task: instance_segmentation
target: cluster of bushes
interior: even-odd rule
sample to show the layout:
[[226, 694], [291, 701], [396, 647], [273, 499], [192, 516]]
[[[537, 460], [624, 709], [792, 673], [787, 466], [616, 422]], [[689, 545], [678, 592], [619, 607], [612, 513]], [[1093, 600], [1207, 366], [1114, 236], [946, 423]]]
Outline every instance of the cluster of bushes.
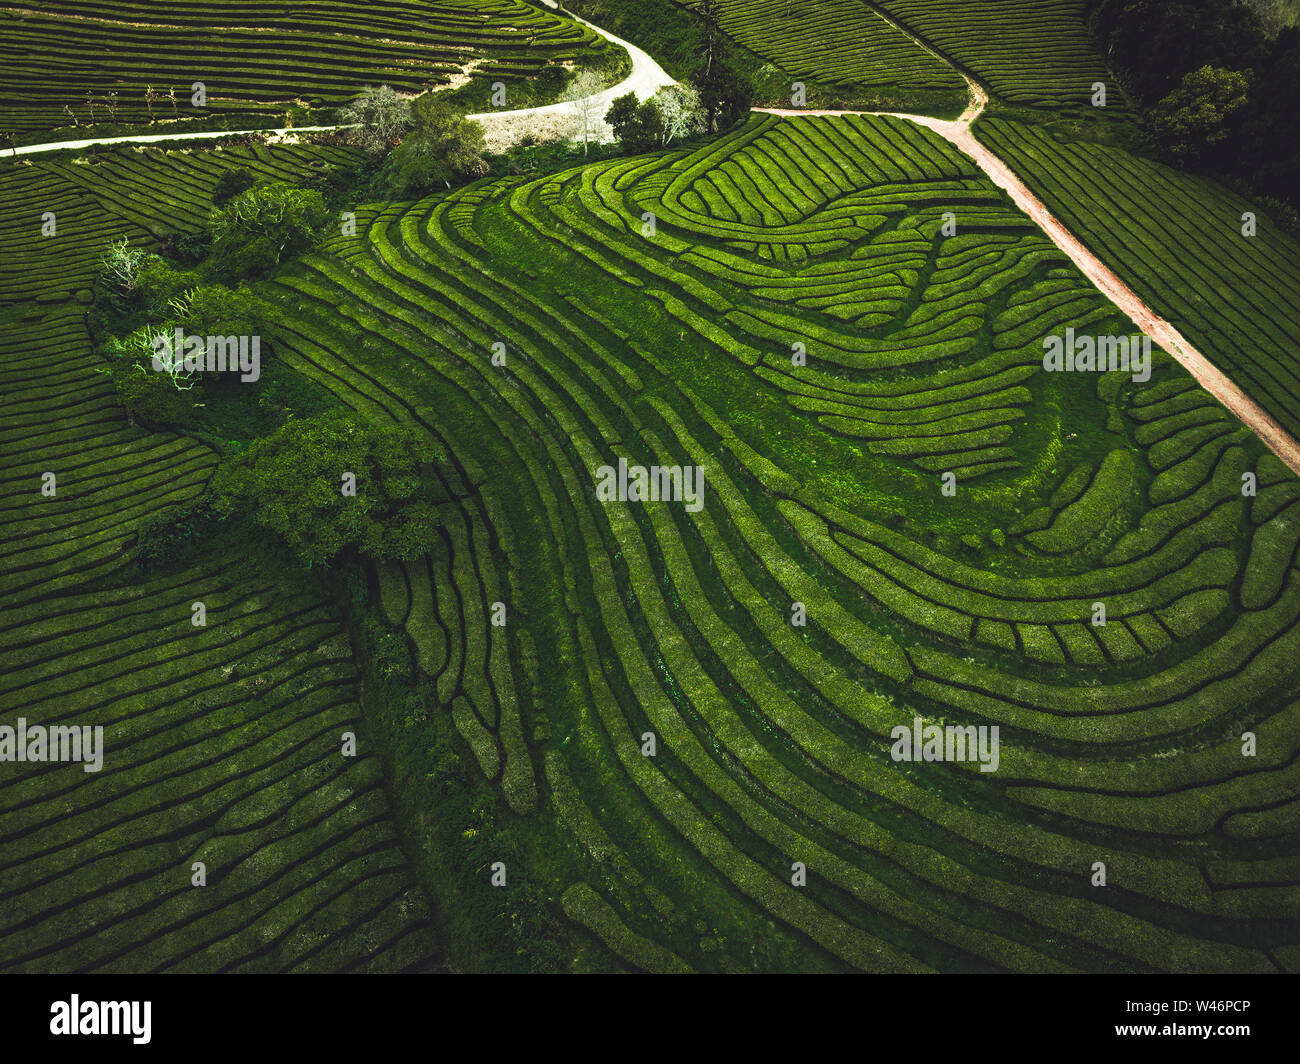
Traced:
[[227, 388], [240, 376], [232, 371], [210, 372], [174, 344], [175, 337], [245, 338], [245, 350], [252, 343], [259, 360], [269, 354], [271, 317], [265, 304], [250, 288], [247, 282], [315, 245], [332, 217], [320, 190], [278, 182], [255, 184], [247, 170], [234, 169], [224, 172], [215, 189], [213, 211], [203, 240], [189, 242], [195, 261], [181, 264], [130, 246], [125, 238], [107, 246], [100, 259], [99, 295], [95, 315], [96, 331], [106, 337], [100, 345], [120, 400], [132, 416], [153, 425], [186, 427], [210, 390]]
[[332, 414], [291, 421], [223, 461], [199, 501], [148, 524], [140, 535], [140, 559], [144, 565], [160, 565], [182, 559], [189, 544], [209, 538], [222, 527], [266, 529], [297, 560], [308, 567], [325, 566], [342, 557], [361, 556], [375, 560], [410, 560], [428, 551], [442, 522], [438, 507], [447, 500], [436, 469], [436, 456], [427, 438], [405, 429], [376, 427], [347, 415]]
[[1300, 36], [1300, 28], [1271, 25], [1253, 6], [1232, 0], [1176, 0], [1157, 4], [1142, 0], [1094, 0], [1090, 25], [1103, 51], [1108, 55], [1132, 93], [1147, 109], [1146, 129], [1153, 145], [1168, 161], [1188, 167], [1208, 169], [1242, 181], [1260, 194], [1300, 207]]
[[353, 127], [348, 137], [374, 157], [378, 165], [367, 190], [371, 194], [399, 199], [414, 198], [486, 175], [490, 169], [484, 157], [484, 128], [455, 109], [443, 94], [425, 93], [410, 101], [386, 86], [368, 89], [340, 112], [340, 123]]
[[631, 153], [645, 152], [666, 145], [675, 139], [688, 137], [701, 132], [712, 134], [744, 120], [754, 99], [753, 84], [730, 59], [727, 42], [719, 23], [720, 10], [716, 0], [703, 0], [697, 10], [701, 32], [696, 49], [697, 64], [691, 77], [680, 84], [662, 88], [649, 98], [640, 102], [634, 92], [615, 99], [605, 117], [621, 147]]

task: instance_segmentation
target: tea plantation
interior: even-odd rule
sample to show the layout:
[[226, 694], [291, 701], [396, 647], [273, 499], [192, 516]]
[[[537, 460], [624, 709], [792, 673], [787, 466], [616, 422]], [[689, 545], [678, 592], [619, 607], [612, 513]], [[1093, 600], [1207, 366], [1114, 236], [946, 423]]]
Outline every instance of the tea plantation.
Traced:
[[[448, 715], [516, 812], [548, 808], [569, 830], [581, 874], [563, 908], [632, 967], [855, 967], [873, 970], [1273, 970], [1297, 963], [1288, 804], [1295, 804], [1298, 486], [1290, 473], [1167, 359], [1145, 385], [1118, 374], [1045, 374], [1041, 338], [1068, 326], [1105, 334], [1129, 329], [1053, 248], [940, 138], [896, 119], [759, 119], [703, 148], [602, 163], [540, 179], [499, 181], [371, 214], [368, 230], [280, 274], [270, 287], [291, 333], [284, 358], [369, 418], [419, 427], [445, 448], [466, 499], [428, 560], [383, 574], [383, 607], [410, 640], [433, 686], [428, 712]], [[988, 775], [968, 763], [895, 763], [889, 733], [914, 717], [1002, 726], [1002, 766]], [[597, 502], [592, 471], [619, 459], [705, 468], [704, 510]], [[512, 619], [500, 630], [482, 619], [499, 599]], [[1244, 730], [1258, 736], [1260, 755], [1242, 758]], [[1089, 884], [1095, 861], [1108, 866], [1107, 887]], [[791, 887], [792, 863], [806, 865], [807, 887]], [[943, 236], [944, 211], [957, 215], [957, 235]], [[1259, 478], [1255, 498], [1241, 492], [1245, 472]], [[956, 473], [956, 496], [943, 495], [943, 472]]]
[[[153, 567], [141, 547], [160, 516], [188, 513], [239, 441], [153, 430], [126, 417], [92, 342], [105, 242], [176, 253], [205, 229], [225, 171], [316, 187], [361, 163], [360, 150], [329, 144], [51, 154], [0, 165], [0, 541], [0, 723], [105, 725], [105, 765], [0, 763], [0, 971], [1096, 972], [1300, 973], [1300, 479], [1158, 348], [1148, 370], [1046, 371], [1045, 339], [1127, 337], [1137, 329], [962, 151], [929, 128], [893, 115], [751, 115], [728, 130], [636, 155], [596, 150], [584, 165], [523, 165], [415, 200], [351, 203], [320, 244], [250, 284], [276, 323], [254, 409], [270, 418], [288, 389], [365, 426], [409, 430], [437, 456], [437, 526], [422, 554], [305, 570], [248, 523]], [[1073, 1], [721, 0], [724, 32], [786, 73], [854, 94], [964, 96], [967, 73], [989, 88], [996, 107], [974, 129], [1077, 236], [1294, 434], [1300, 373], [1295, 364], [1298, 245], [1264, 219], [1256, 242], [1235, 240], [1247, 201], [1106, 144], [1060, 139], [1025, 112], [1078, 118], [1100, 80], [1121, 99]], [[28, 51], [0, 72], [5, 128], [27, 135], [55, 127], [87, 84], [169, 84], [159, 71], [190, 69], [179, 45], [203, 26], [214, 110], [282, 111], [287, 99], [338, 103], [367, 80], [414, 92], [464, 74], [523, 79], [606, 46], [586, 28], [523, 0], [205, 5], [61, 1], [5, 21]], [[702, 505], [603, 497], [602, 468], [698, 469]], [[993, 759], [899, 756], [899, 737], [925, 725], [996, 732]], [[50, 88], [51, 55], [70, 73]]]
[[[364, 738], [355, 664], [337, 609], [320, 588], [287, 585], [236, 543], [186, 569], [141, 580], [131, 561], [136, 532], [147, 517], [197, 496], [217, 462], [211, 449], [192, 440], [130, 426], [88, 340], [85, 312], [102, 240], [121, 234], [144, 246], [202, 208], [226, 164], [242, 163], [264, 175], [298, 179], [347, 151], [257, 148], [223, 153], [222, 164], [149, 151], [94, 165], [51, 162], [3, 170], [0, 215], [0, 364], [3, 374], [3, 604], [0, 608], [0, 712], [8, 725], [104, 727], [104, 767], [90, 774], [80, 764], [8, 763], [0, 787], [0, 971], [386, 971], [427, 968], [438, 956], [427, 901], [413, 880], [397, 836], [378, 758]], [[345, 731], [363, 736], [355, 760], [339, 756]], [[54, 213], [55, 234], [41, 237], [44, 213]], [[193, 624], [195, 602], [205, 605], [206, 625]], [[201, 864], [207, 885], [192, 884]]]
[[[135, 0], [87, 3], [82, 0], [54, 0], [35, 9], [18, 6], [0, 6], [0, 40], [7, 58], [0, 76], [0, 133], [35, 134], [62, 127], [65, 139], [81, 136], [72, 129], [103, 122], [136, 123], [230, 114], [251, 122], [258, 115], [282, 116], [288, 107], [331, 108], [347, 101], [365, 84], [386, 84], [404, 93], [459, 86], [473, 77], [482, 111], [487, 109], [491, 83], [499, 79], [521, 97], [563, 85], [565, 67], [577, 62], [614, 63], [624, 54], [584, 25], [520, 0], [441, 0], [433, 4], [388, 0], [366, 3], [313, 0], [291, 5], [222, 1], [174, 6]], [[196, 105], [193, 86], [201, 83], [204, 96]]]

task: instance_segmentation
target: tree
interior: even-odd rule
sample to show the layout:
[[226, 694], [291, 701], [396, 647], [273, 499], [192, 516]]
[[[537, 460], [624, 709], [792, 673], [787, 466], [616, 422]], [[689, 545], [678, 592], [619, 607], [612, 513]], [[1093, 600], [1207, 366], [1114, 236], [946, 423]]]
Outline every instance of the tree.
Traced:
[[377, 88], [369, 87], [340, 111], [340, 124], [357, 127], [350, 132], [351, 139], [369, 152], [378, 154], [393, 146], [409, 123], [410, 115], [410, 103], [385, 84]]
[[740, 74], [724, 62], [715, 62], [711, 71], [701, 71], [696, 77], [695, 84], [698, 90], [701, 106], [704, 112], [706, 129], [710, 133], [733, 125], [747, 114], [753, 100], [753, 88]]
[[703, 70], [705, 74], [710, 73], [725, 50], [725, 45], [720, 23], [721, 15], [720, 0], [700, 0], [695, 12], [702, 22], [702, 40], [698, 52], [699, 57], [703, 62]]
[[[437, 508], [446, 498], [435, 470], [436, 452], [427, 438], [405, 429], [375, 427], [349, 417], [325, 416], [289, 422], [221, 465], [212, 480], [208, 507], [220, 520], [243, 515], [276, 533], [307, 566], [327, 564], [345, 550], [354, 549], [371, 558], [410, 560], [426, 552], [434, 543], [442, 521]], [[344, 493], [345, 473], [355, 476], [355, 494]]]
[[1204, 66], [1185, 75], [1178, 89], [1164, 97], [1146, 116], [1147, 129], [1154, 142], [1176, 162], [1192, 162], [1204, 157], [1209, 148], [1226, 140], [1230, 134], [1229, 118], [1246, 104], [1249, 81], [1246, 73]]
[[217, 283], [189, 288], [181, 298], [172, 300], [171, 307], [177, 315], [177, 321], [185, 334], [204, 336], [260, 336], [266, 338], [268, 321], [272, 318], [268, 306], [245, 285], [234, 289]]
[[576, 125], [580, 132], [584, 158], [587, 154], [589, 141], [595, 125], [599, 120], [599, 104], [595, 97], [603, 89], [603, 82], [599, 74], [592, 70], [583, 70], [573, 79], [560, 99], [569, 103], [572, 111], [576, 118]]
[[201, 391], [195, 391], [196, 385], [179, 386], [176, 377], [168, 373], [155, 371], [147, 364], [134, 363], [112, 372], [113, 384], [118, 398], [134, 422], [137, 418], [149, 424], [161, 426], [184, 427], [193, 415], [196, 396], [201, 398]]
[[450, 187], [452, 182], [482, 176], [489, 171], [482, 154], [485, 148], [484, 130], [481, 124], [467, 118], [438, 94], [429, 93], [416, 98], [410, 109], [410, 130], [385, 162], [380, 181], [390, 194], [403, 199], [423, 195], [440, 185]]
[[1260, 19], [1247, 4], [1229, 0], [1100, 0], [1091, 19], [1092, 28], [1111, 62], [1122, 70], [1128, 87], [1143, 101], [1155, 101], [1177, 88], [1184, 73], [1206, 65], [1239, 70], [1255, 67], [1265, 57], [1266, 37]]
[[255, 183], [255, 176], [252, 171], [245, 167], [234, 167], [223, 171], [219, 177], [213, 192], [213, 202], [217, 204], [223, 204], [234, 196], [252, 187]]
[[702, 22], [702, 37], [697, 56], [700, 64], [692, 80], [698, 92], [707, 132], [713, 134], [718, 128], [732, 125], [749, 110], [753, 97], [753, 87], [731, 65], [727, 55], [726, 40], [721, 27], [721, 6], [719, 0], [701, 0], [695, 11]]
[[118, 241], [109, 243], [101, 254], [98, 264], [100, 275], [104, 282], [124, 294], [130, 294], [135, 290], [141, 271], [146, 259], [146, 254], [143, 250], [131, 248], [126, 236], [122, 236]]
[[299, 188], [284, 182], [270, 182], [249, 189], [233, 197], [226, 206], [213, 212], [208, 223], [213, 245], [208, 267], [215, 276], [230, 279], [249, 276], [266, 270], [312, 247], [331, 218], [320, 190]]
[[614, 136], [626, 152], [635, 153], [652, 150], [662, 143], [664, 135], [664, 124], [657, 104], [650, 100], [638, 103], [635, 93], [629, 93], [615, 99], [606, 115], [606, 121], [613, 127]]
[[[173, 352], [171, 324], [161, 327], [141, 326], [124, 338], [110, 338], [104, 349], [108, 359], [107, 372], [111, 375], [118, 398], [131, 416], [156, 425], [185, 426], [192, 414], [196, 401], [202, 398], [202, 379], [199, 373], [185, 371], [183, 364], [183, 353]], [[160, 364], [154, 366], [155, 356]]]
[[1281, 30], [1274, 42], [1270, 61], [1258, 69], [1251, 86], [1250, 100], [1244, 110], [1240, 139], [1240, 168], [1249, 175], [1257, 188], [1268, 195], [1300, 204], [1296, 198], [1300, 190], [1300, 29], [1292, 27]]
[[699, 92], [692, 84], [677, 84], [660, 88], [651, 98], [658, 108], [663, 125], [663, 143], [666, 144], [677, 138], [690, 136], [704, 130], [705, 120]]

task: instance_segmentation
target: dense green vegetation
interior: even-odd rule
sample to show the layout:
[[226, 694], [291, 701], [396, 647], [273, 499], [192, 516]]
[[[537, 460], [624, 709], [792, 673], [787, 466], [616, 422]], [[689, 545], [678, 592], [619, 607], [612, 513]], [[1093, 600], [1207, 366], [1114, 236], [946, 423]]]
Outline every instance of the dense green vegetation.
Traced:
[[[756, 120], [715, 144], [462, 190], [373, 213], [366, 234], [334, 240], [265, 287], [283, 315], [283, 358], [367, 418], [427, 433], [449, 456], [443, 466], [480, 487], [428, 560], [381, 577], [384, 613], [405, 628], [436, 714], [449, 714], [482, 772], [522, 811], [540, 795], [593, 863], [571, 880], [563, 862], [528, 867], [565, 891], [564, 911], [632, 966], [1260, 970], [1287, 963], [1297, 926], [1272, 877], [1295, 860], [1284, 839], [1249, 810], [1290, 800], [1296, 611], [1292, 571], [1276, 568], [1295, 481], [1175, 366], [1163, 362], [1150, 383], [1041, 372], [1042, 336], [1065, 327], [1116, 333], [1129, 328], [963, 158], [935, 136], [894, 120]], [[1003, 725], [1003, 769], [985, 777], [963, 765], [897, 765], [888, 758], [888, 729], [914, 715]], [[707, 469], [707, 503], [698, 516], [672, 506], [601, 506], [591, 472], [619, 454], [634, 462], [697, 462]], [[1270, 737], [1268, 759], [1241, 758], [1242, 728]], [[1104, 893], [1087, 882], [1094, 859], [1112, 869]], [[1260, 500], [1241, 497], [1240, 472], [1258, 472]], [[809, 864], [807, 889], [788, 885], [793, 860]], [[940, 472], [958, 472], [958, 497], [941, 496]], [[960, 235], [941, 237], [943, 210], [957, 211]], [[791, 601], [808, 607], [807, 629], [789, 625]], [[508, 606], [502, 629], [487, 620], [494, 600]], [[644, 731], [659, 737], [655, 758], [640, 751]], [[807, 366], [791, 365], [793, 343], [806, 344]], [[645, 210], [658, 218], [653, 238], [640, 232]], [[1091, 624], [1099, 599], [1110, 619]]]
[[[1016, 170], [1048, 207], [1152, 307], [1178, 327], [1188, 339], [1294, 435], [1300, 432], [1300, 324], [1296, 318], [1296, 292], [1300, 290], [1300, 248], [1261, 208], [1214, 183], [1112, 147], [1058, 137], [1042, 127], [988, 119], [979, 124], [978, 135]], [[1256, 234], [1245, 236], [1246, 214], [1256, 215]]]
[[[377, 743], [362, 717], [355, 664], [331, 590], [299, 570], [264, 536], [250, 541], [246, 529], [199, 527], [186, 543], [152, 541], [150, 574], [136, 571], [132, 549], [143, 526], [199, 498], [218, 456], [195, 440], [129, 426], [87, 334], [85, 315], [103, 241], [122, 236], [140, 250], [159, 250], [161, 237], [205, 216], [220, 176], [236, 164], [276, 180], [304, 181], [315, 168], [350, 156], [336, 149], [258, 147], [189, 155], [131, 151], [81, 164], [52, 162], [0, 170], [0, 295], [4, 476], [0, 513], [5, 559], [0, 626], [0, 712], [6, 724], [104, 725], [104, 768], [92, 775], [77, 764], [5, 764], [0, 786], [0, 968], [10, 971], [387, 971], [428, 968], [440, 955], [425, 896], [412, 876], [392, 818]], [[263, 421], [311, 389], [274, 375], [259, 381]], [[43, 210], [56, 214], [56, 233], [32, 239]], [[191, 886], [196, 861], [206, 866], [206, 887]], [[345, 732], [357, 736], [355, 757], [342, 756]], [[54, 473], [53, 494], [42, 494], [45, 472]], [[195, 625], [194, 603], [203, 603], [205, 625]], [[238, 423], [246, 409], [237, 403], [228, 411]]]
[[1147, 127], [1152, 146], [1166, 158], [1230, 180], [1253, 194], [1272, 197], [1300, 209], [1300, 32], [1294, 17], [1267, 3], [1246, 4], [1230, 0], [1171, 0], [1159, 4], [1136, 0], [1091, 0], [1091, 25], [1095, 37], [1135, 95], [1150, 111]]
[[[1011, 105], [1106, 115], [1127, 110], [1122, 92], [1089, 40], [1084, 21], [1086, 0], [980, 0], [974, 3], [953, 3], [948, 0], [881, 0], [877, 7], [983, 83], [995, 97]], [[1095, 107], [1093, 100], [1098, 83], [1107, 89], [1104, 109]]]
[[[0, 707], [5, 719], [106, 724], [107, 768], [6, 764], [0, 783], [0, 968], [25, 970], [468, 971], [1300, 971], [1294, 819], [1300, 784], [1300, 482], [1175, 363], [1157, 350], [1151, 376], [1043, 370], [1045, 337], [1128, 335], [1134, 328], [959, 150], [928, 128], [894, 117], [734, 118], [741, 93], [808, 77], [810, 106], [839, 99], [959, 110], [963, 81], [946, 59], [986, 80], [1002, 107], [978, 131], [1099, 254], [1292, 428], [1295, 246], [1263, 218], [1255, 238], [1240, 235], [1245, 200], [1117, 149], [1087, 103], [1099, 68], [1074, 2], [780, 6], [718, 0], [716, 25], [689, 17], [680, 50], [722, 135], [673, 141], [660, 108], [625, 98], [612, 111], [625, 153], [558, 148], [487, 158], [453, 109], [426, 95], [402, 144], [388, 126], [366, 148], [229, 144], [203, 151], [120, 150], [0, 169], [0, 375], [4, 380]], [[148, 367], [152, 336], [166, 329], [266, 337], [258, 378]], [[999, 766], [893, 758], [894, 729], [915, 720], [1002, 729]], [[596, 471], [619, 462], [701, 468], [703, 506], [602, 501]], [[309, 5], [300, 22], [418, 39], [407, 8]], [[530, 6], [454, 9], [567, 25]], [[915, 44], [879, 11], [931, 42], [944, 59]]]
[[[754, 82], [760, 103], [789, 107], [795, 81], [803, 84], [808, 107], [870, 108], [924, 111], [939, 114], [959, 114], [965, 98], [964, 83], [955, 71], [878, 16], [869, 5], [855, 0], [717, 0], [721, 28], [742, 49], [738, 59], [746, 75]], [[659, 10], [674, 3], [694, 13], [701, 7], [699, 0], [653, 0], [639, 12], [625, 11], [611, 0], [583, 0], [574, 9], [590, 18], [611, 17], [626, 22], [630, 39], [678, 64], [673, 76], [692, 72], [702, 33], [699, 20], [680, 19]]]

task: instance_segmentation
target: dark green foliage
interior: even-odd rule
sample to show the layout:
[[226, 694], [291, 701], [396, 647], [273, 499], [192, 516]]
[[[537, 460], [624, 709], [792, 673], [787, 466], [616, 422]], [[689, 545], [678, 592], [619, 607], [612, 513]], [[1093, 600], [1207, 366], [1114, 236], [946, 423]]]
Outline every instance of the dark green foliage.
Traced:
[[[344, 550], [354, 549], [369, 557], [410, 559], [429, 549], [441, 521], [435, 506], [445, 498], [432, 466], [436, 456], [427, 439], [398, 428], [379, 428], [344, 417], [322, 416], [303, 421], [292, 421], [224, 463], [212, 480], [209, 505], [217, 517], [244, 515], [277, 534], [307, 566], [326, 564]], [[355, 475], [356, 496], [343, 494], [345, 474]]]
[[1149, 0], [1100, 0], [1094, 4], [1091, 24], [1104, 53], [1124, 72], [1129, 86], [1144, 102], [1156, 101], [1177, 87], [1185, 73], [1207, 65], [1232, 69], [1252, 68], [1263, 61], [1267, 53], [1267, 41], [1259, 19], [1247, 4], [1226, 0], [1174, 0], [1156, 3]]
[[[1251, 5], [1227, 0], [1180, 0], [1170, 3], [1153, 3], [1148, 0], [1096, 0], [1092, 18], [1094, 34], [1129, 87], [1152, 111], [1149, 122], [1153, 137], [1169, 158], [1186, 166], [1203, 167], [1248, 191], [1297, 204], [1300, 181], [1300, 28], [1285, 28], [1271, 38]], [[1236, 79], [1244, 76], [1250, 84], [1244, 95]], [[1203, 73], [1207, 67], [1224, 73], [1210, 77]]]
[[[1282, 30], [1273, 43], [1268, 61], [1256, 66], [1250, 96], [1250, 104], [1242, 118], [1238, 143], [1241, 173], [1248, 174], [1255, 187], [1271, 197], [1290, 200], [1292, 208], [1300, 204], [1296, 189], [1300, 182], [1300, 27], [1292, 27]], [[1291, 232], [1300, 234], [1300, 225], [1293, 225]]]
[[285, 182], [271, 182], [250, 189], [232, 198], [226, 206], [213, 214], [209, 227], [212, 238], [212, 252], [207, 265], [212, 274], [224, 281], [258, 275], [310, 248], [320, 237], [329, 219], [329, 213], [320, 190], [299, 188]]
[[146, 571], [170, 567], [193, 561], [197, 552], [212, 547], [224, 526], [202, 502], [153, 514], [140, 525], [136, 539], [136, 562]]
[[180, 268], [159, 255], [151, 255], [146, 260], [140, 272], [137, 285], [138, 305], [147, 317], [156, 318], [169, 314], [169, 303], [200, 284], [200, 276], [195, 270]]
[[254, 185], [256, 180], [254, 174], [247, 167], [236, 167], [223, 172], [214, 189], [213, 196], [213, 202], [218, 205], [223, 204], [232, 197], [249, 189]]
[[237, 289], [217, 284], [210, 284], [192, 288], [183, 304], [184, 312], [179, 319], [179, 323], [187, 334], [212, 335], [260, 336], [262, 340], [262, 352], [265, 357], [270, 323], [267, 304], [243, 284]]
[[625, 151], [635, 153], [649, 151], [659, 146], [662, 140], [664, 127], [658, 108], [652, 101], [647, 100], [638, 104], [635, 92], [614, 99], [605, 118], [613, 129], [616, 138]]
[[752, 86], [736, 68], [724, 62], [716, 62], [711, 68], [697, 73], [694, 82], [700, 93], [700, 100], [705, 112], [707, 130], [711, 133], [735, 125], [747, 116], [754, 97]]
[[1200, 160], [1229, 137], [1231, 117], [1247, 103], [1248, 78], [1244, 73], [1205, 66], [1184, 76], [1179, 87], [1161, 100], [1146, 116], [1148, 132], [1161, 151], [1176, 162], [1191, 162]]
[[146, 365], [134, 364], [114, 367], [112, 373], [114, 386], [119, 400], [135, 420], [152, 427], [184, 428], [189, 424], [194, 412], [195, 403], [203, 399], [202, 385], [185, 390], [178, 389], [165, 374], [151, 371]]
[[427, 93], [413, 101], [410, 110], [411, 129], [387, 158], [377, 180], [387, 194], [396, 198], [416, 198], [438, 188], [442, 188], [487, 174], [488, 166], [483, 158], [484, 136], [481, 124], [468, 120], [437, 95]]
[[733, 65], [729, 57], [726, 38], [721, 29], [721, 8], [719, 0], [701, 0], [696, 10], [702, 24], [701, 40], [697, 50], [698, 64], [692, 80], [700, 94], [700, 102], [705, 114], [706, 131], [711, 134], [720, 129], [727, 129], [745, 117], [753, 100], [753, 87], [746, 77]]

